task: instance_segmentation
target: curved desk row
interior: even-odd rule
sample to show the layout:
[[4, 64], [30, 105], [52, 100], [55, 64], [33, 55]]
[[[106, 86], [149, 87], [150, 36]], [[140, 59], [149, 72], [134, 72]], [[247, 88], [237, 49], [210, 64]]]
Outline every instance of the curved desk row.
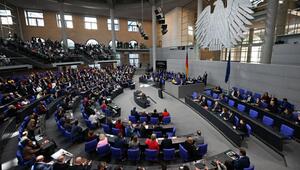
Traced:
[[134, 96], [134, 100], [136, 104], [143, 108], [147, 108], [149, 105], [150, 101], [148, 100], [146, 99], [148, 98], [143, 98], [139, 96], [139, 92], [135, 91], [133, 94]]

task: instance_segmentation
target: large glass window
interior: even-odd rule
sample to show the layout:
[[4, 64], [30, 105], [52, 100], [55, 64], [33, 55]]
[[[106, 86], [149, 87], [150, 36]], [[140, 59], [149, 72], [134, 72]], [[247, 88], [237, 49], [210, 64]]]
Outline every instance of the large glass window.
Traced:
[[[66, 23], [66, 28], [73, 28], [73, 26], [72, 15], [64, 15], [65, 25]], [[57, 19], [57, 25], [60, 29], [62, 27], [62, 23], [61, 19], [60, 14], [58, 14], [56, 15]]]
[[139, 54], [129, 54], [129, 61], [130, 65], [137, 67], [139, 67]]
[[94, 39], [89, 39], [86, 44], [87, 45], [98, 45], [99, 44], [98, 41], [97, 41]]
[[188, 26], [188, 35], [193, 36], [194, 32], [193, 33], [194, 29], [193, 31], [193, 26]]
[[[73, 40], [69, 39], [67, 39], [67, 47], [70, 49], [74, 49], [75, 47], [75, 42]], [[61, 41], [61, 44], [63, 44], [63, 41]]]
[[[114, 19], [114, 21], [115, 31], [119, 31], [120, 29], [119, 20], [118, 19]], [[108, 30], [112, 30], [112, 26], [111, 19], [107, 19], [107, 22]]]
[[11, 12], [10, 10], [0, 10], [1, 24], [4, 25], [12, 25], [13, 23]]
[[138, 23], [137, 21], [129, 20], [128, 21], [128, 31], [131, 32], [138, 32], [137, 22]]
[[251, 63], [260, 63], [261, 58], [261, 54], [262, 46], [254, 46], [252, 47], [251, 56]]
[[242, 47], [241, 50], [241, 57], [240, 61], [243, 62], [247, 62], [248, 48], [249, 47]]
[[97, 18], [95, 17], [84, 17], [85, 27], [85, 29], [92, 30], [97, 30]]
[[43, 12], [37, 11], [33, 11], [25, 10], [24, 13], [25, 13], [25, 17], [26, 25], [30, 26], [34, 26], [43, 27], [44, 25], [44, 23]]
[[116, 58], [117, 61], [117, 65], [120, 66], [121, 65], [121, 61], [120, 57], [121, 59], [121, 55], [122, 54], [118, 53], [117, 52], [115, 60]]
[[138, 46], [138, 42], [134, 40], [131, 40], [129, 43], [129, 47], [132, 48], [137, 48]]

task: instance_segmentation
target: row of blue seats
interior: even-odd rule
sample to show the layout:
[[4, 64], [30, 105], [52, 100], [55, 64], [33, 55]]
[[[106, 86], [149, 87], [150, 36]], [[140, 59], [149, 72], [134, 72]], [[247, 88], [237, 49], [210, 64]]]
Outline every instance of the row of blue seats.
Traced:
[[[290, 139], [293, 137], [294, 133], [294, 129], [284, 124], [283, 123], [280, 127], [280, 132], [285, 138]], [[264, 115], [262, 118], [262, 123], [267, 126], [270, 127], [272, 127], [274, 124], [274, 119], [270, 118], [272, 117], [266, 116]], [[258, 117], [258, 112], [254, 110], [250, 109], [248, 113], [250, 118], [257, 119]], [[237, 106], [237, 110], [241, 112], [245, 113], [246, 107], [245, 105], [239, 104]], [[234, 107], [235, 103], [233, 100], [228, 100], [228, 104], [230, 107]], [[213, 101], [212, 101], [208, 99], [207, 102], [208, 107], [211, 108], [213, 107]], [[235, 116], [235, 122], [237, 119], [237, 121], [239, 120], [238, 117]], [[248, 125], [247, 128], [251, 129], [250, 125]]]
[[[108, 144], [105, 145], [98, 148], [96, 148], [98, 143], [97, 138], [93, 140], [85, 143], [85, 152], [90, 153], [94, 152], [95, 151], [97, 152], [99, 157], [103, 158], [103, 157], [111, 155], [113, 159], [120, 160], [124, 159], [125, 153], [127, 151], [121, 150], [123, 149], [113, 147]], [[138, 147], [134, 149], [128, 149], [127, 152], [127, 159], [131, 161], [140, 161], [141, 157], [141, 151]], [[149, 149], [145, 149], [144, 156], [145, 154], [145, 160], [152, 161], [158, 161], [159, 159], [159, 151], [157, 150]], [[175, 148], [170, 148], [172, 149], [163, 149], [163, 160], [168, 161], [175, 160]], [[179, 147], [179, 154], [181, 159], [185, 161], [185, 162], [190, 160], [190, 158], [187, 150], [180, 144]], [[198, 152], [200, 157], [202, 157], [207, 153], [208, 145], [209, 144], [202, 144], [198, 146]]]
[[[159, 118], [155, 117], [150, 117], [150, 123], [153, 125], [157, 125], [159, 122]], [[165, 117], [163, 117], [162, 122], [162, 123], [166, 125], [167, 124], [171, 123], [171, 117], [169, 116]], [[144, 116], [140, 116], [139, 121], [140, 123], [144, 123], [144, 122], [148, 123], [148, 118]], [[135, 116], [133, 116], [129, 115], [129, 121], [131, 121], [133, 123], [137, 123], [138, 121]]]

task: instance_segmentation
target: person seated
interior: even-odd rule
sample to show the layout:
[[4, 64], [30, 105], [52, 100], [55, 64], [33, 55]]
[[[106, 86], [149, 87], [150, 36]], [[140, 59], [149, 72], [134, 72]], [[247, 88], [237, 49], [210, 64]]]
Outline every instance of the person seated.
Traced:
[[248, 156], [246, 154], [246, 150], [242, 148], [240, 148], [239, 151], [239, 159], [235, 160], [234, 159], [233, 165], [234, 163], [234, 169], [237, 170], [243, 170], [244, 168], [248, 168], [250, 165], [250, 160]]
[[173, 140], [169, 139], [167, 135], [164, 135], [164, 139], [162, 141], [160, 147], [162, 152], [163, 150], [164, 149], [169, 149], [173, 148], [172, 141]]
[[64, 118], [65, 110], [63, 109], [64, 108], [60, 106], [58, 109], [57, 116], [58, 120], [62, 118], [63, 116]]
[[206, 101], [206, 97], [203, 96], [200, 102], [199, 103], [202, 107], [207, 108], [208, 108], [207, 102]]
[[78, 120], [76, 120], [73, 125], [70, 134], [71, 132], [71, 135], [73, 142], [76, 142], [81, 140], [82, 139], [82, 135], [83, 129], [77, 124], [79, 124]]
[[271, 112], [274, 113], [278, 114], [278, 107], [276, 103], [275, 104], [275, 100], [271, 100], [270, 103], [266, 109], [266, 110]]
[[72, 126], [71, 119], [63, 117], [60, 119], [60, 121], [61, 123], [64, 128], [69, 132], [72, 130]]
[[94, 133], [93, 129], [92, 131], [90, 128], [86, 136], [86, 142], [90, 142], [91, 141], [98, 138], [98, 136]]
[[228, 111], [223, 114], [223, 119], [231, 123], [234, 123], [234, 117], [232, 112], [230, 111]]
[[112, 118], [111, 117], [107, 117], [106, 122], [107, 125], [109, 126], [110, 130], [114, 127], [116, 126], [112, 123]]
[[40, 101], [40, 103], [38, 107], [38, 115], [42, 115], [47, 113], [47, 109], [44, 103], [42, 102], [44, 101]]
[[107, 163], [105, 162], [100, 162], [97, 167], [97, 170], [107, 170], [108, 168]]
[[93, 126], [98, 127], [98, 118], [96, 114], [95, 113], [94, 111], [89, 117], [88, 119], [91, 123]]
[[159, 116], [159, 115], [156, 109], [154, 109], [153, 114], [152, 112], [151, 117], [155, 117], [158, 118]]
[[248, 103], [252, 103], [254, 99], [253, 98], [251, 94], [248, 94], [244, 100], [241, 101]]
[[270, 103], [271, 98], [269, 96], [268, 92], [265, 92], [261, 98], [261, 101], [266, 103]]
[[36, 149], [33, 143], [30, 139], [25, 139], [22, 143], [24, 147], [23, 150], [23, 158], [26, 162], [27, 161], [31, 160], [36, 157], [36, 155], [40, 150], [40, 148], [38, 148]]
[[163, 119], [165, 117], [171, 116], [170, 115], [166, 108], [165, 108], [163, 112], [162, 111], [162, 115]]
[[106, 134], [100, 134], [99, 137], [99, 142], [97, 144], [97, 148], [104, 146], [107, 144], [108, 144], [108, 140], [106, 136], [104, 135]]
[[226, 99], [224, 94], [223, 93], [219, 95], [219, 101], [225, 103], [227, 102], [227, 99]]
[[35, 134], [36, 124], [36, 120], [34, 119], [30, 119], [29, 123], [27, 125], [26, 129], [28, 132], [28, 138], [32, 140], [35, 140]]
[[156, 150], [159, 151], [159, 146], [158, 142], [156, 138], [156, 135], [154, 134], [152, 134], [150, 139], [148, 139], [150, 138], [146, 139], [145, 144], [146, 144], [148, 149]]
[[146, 127], [146, 122], [143, 122], [141, 125], [139, 133], [141, 138], [145, 138], [149, 136], [148, 135]]
[[188, 138], [187, 136], [187, 140], [184, 142], [183, 146], [187, 151], [189, 155], [190, 161], [193, 161], [198, 159], [199, 157], [198, 151], [197, 148], [194, 144], [194, 142], [193, 138], [189, 136]]
[[65, 170], [69, 168], [69, 166], [66, 162], [65, 164], [65, 157], [63, 153], [61, 156], [59, 156], [57, 160], [53, 163], [52, 170]]
[[217, 112], [218, 113], [222, 111], [222, 109], [218, 101], [215, 101], [214, 106], [212, 109], [213, 112]]
[[87, 115], [90, 115], [95, 114], [95, 110], [92, 109], [90, 105], [89, 105], [87, 106], [86, 106], [84, 110]]
[[118, 134], [116, 139], [115, 137], [114, 144], [113, 146], [122, 150], [123, 152], [125, 149], [126, 143], [125, 139], [122, 134], [121, 132], [119, 133]]
[[228, 113], [228, 109], [226, 107], [222, 107], [222, 110], [220, 114], [219, 115], [219, 116], [224, 117], [224, 115]]
[[119, 129], [122, 134], [124, 134], [124, 127], [122, 121], [121, 123], [121, 119], [118, 119], [115, 124], [115, 128]]
[[236, 128], [241, 131], [245, 133], [246, 134], [247, 134], [247, 130], [248, 132], [246, 125], [246, 124], [243, 119], [241, 119], [238, 124]]
[[139, 120], [139, 115], [137, 111], [136, 112], [136, 107], [134, 107], [131, 111], [131, 116], [135, 116], [136, 120]]
[[220, 86], [216, 86], [213, 90], [213, 92], [217, 93], [218, 94], [222, 93], [222, 90]]
[[105, 111], [107, 108], [106, 102], [104, 101], [102, 101], [102, 103], [100, 107], [102, 111]]
[[291, 111], [291, 109], [290, 111], [287, 107], [281, 114], [282, 117], [289, 120], [293, 120], [293, 115]]
[[237, 90], [234, 88], [231, 93], [231, 96], [236, 99], [237, 99], [238, 94], [238, 90]]
[[45, 162], [44, 161], [45, 159], [43, 155], [40, 155], [36, 157], [36, 161], [32, 167], [31, 169], [36, 170], [52, 170], [52, 165]]
[[135, 128], [133, 126], [131, 121], [128, 121], [128, 124], [125, 128], [127, 129], [126, 136], [128, 137], [132, 137], [135, 133]]
[[140, 143], [139, 143], [138, 139], [138, 135], [137, 137], [136, 135], [132, 137], [128, 144], [128, 148], [131, 149], [135, 149], [139, 148]]
[[255, 104], [254, 102], [253, 104], [254, 106], [259, 107], [261, 106], [262, 102], [260, 98], [256, 98]]
[[91, 168], [91, 165], [92, 161], [85, 160], [81, 157], [76, 157], [74, 162], [73, 166], [71, 166], [70, 165], [69, 170], [87, 170]]
[[283, 98], [283, 100], [280, 105], [279, 107], [280, 107], [282, 113], [286, 108], [288, 109], [292, 111], [294, 111], [292, 109], [292, 105], [288, 102], [287, 98]]
[[195, 102], [200, 102], [202, 98], [202, 94], [201, 94], [196, 98], [192, 100]]
[[200, 130], [197, 130], [197, 136], [196, 134], [193, 138], [194, 142], [194, 144], [197, 146], [201, 144], [204, 144], [204, 136], [203, 138], [202, 134]]

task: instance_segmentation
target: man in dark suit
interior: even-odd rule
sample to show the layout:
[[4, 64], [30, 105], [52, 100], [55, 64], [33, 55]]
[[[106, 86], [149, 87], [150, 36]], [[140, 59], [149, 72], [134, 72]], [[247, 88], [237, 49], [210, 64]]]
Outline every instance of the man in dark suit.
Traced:
[[71, 131], [71, 135], [73, 143], [74, 142], [78, 141], [82, 139], [82, 130], [83, 132], [82, 128], [77, 124], [79, 123], [78, 120], [76, 120], [73, 125]]
[[243, 170], [244, 168], [248, 168], [250, 165], [250, 160], [248, 156], [246, 156], [246, 150], [242, 148], [240, 148], [240, 155], [239, 159], [235, 160], [234, 163], [234, 169], [237, 170]]
[[117, 138], [115, 138], [114, 143], [114, 147], [119, 148], [122, 150], [126, 149], [125, 148], [126, 142], [124, 138], [123, 137], [122, 133], [119, 133]]
[[191, 161], [197, 160], [199, 157], [199, 156], [196, 146], [194, 145], [194, 141], [192, 137], [188, 137], [186, 141], [185, 140], [183, 147], [184, 145], [184, 147], [188, 152], [190, 160]]
[[167, 135], [164, 135], [164, 139], [162, 140], [160, 148], [162, 149], [160, 150], [167, 149], [171, 149], [172, 147], [172, 140], [170, 139], [168, 139]]

